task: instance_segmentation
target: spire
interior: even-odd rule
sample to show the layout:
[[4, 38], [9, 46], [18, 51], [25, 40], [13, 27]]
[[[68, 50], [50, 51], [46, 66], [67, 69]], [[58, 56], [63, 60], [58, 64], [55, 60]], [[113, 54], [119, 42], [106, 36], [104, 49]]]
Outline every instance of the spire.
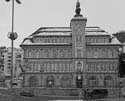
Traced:
[[75, 17], [79, 16], [83, 16], [79, 13], [81, 12], [80, 4], [79, 0], [77, 0], [76, 5], [76, 11], [75, 9], [76, 14]]

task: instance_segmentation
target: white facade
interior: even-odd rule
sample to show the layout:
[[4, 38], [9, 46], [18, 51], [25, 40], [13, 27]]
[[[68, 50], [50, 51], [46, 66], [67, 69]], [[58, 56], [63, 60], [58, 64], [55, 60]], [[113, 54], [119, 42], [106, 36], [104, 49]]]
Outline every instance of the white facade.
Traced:
[[24, 51], [25, 71], [23, 74], [23, 86], [26, 87], [46, 87], [77, 88], [81, 87], [79, 88], [103, 87], [101, 88], [110, 87], [115, 87], [117, 86], [118, 74], [118, 57], [119, 51], [118, 51], [121, 46], [121, 44], [116, 38], [111, 36], [111, 34], [110, 34], [98, 27], [92, 26], [94, 27], [86, 27], [87, 19], [80, 14], [79, 2], [76, 9], [76, 15], [72, 18], [70, 23], [70, 27], [42, 27], [40, 28], [32, 34], [24, 39], [20, 46]]

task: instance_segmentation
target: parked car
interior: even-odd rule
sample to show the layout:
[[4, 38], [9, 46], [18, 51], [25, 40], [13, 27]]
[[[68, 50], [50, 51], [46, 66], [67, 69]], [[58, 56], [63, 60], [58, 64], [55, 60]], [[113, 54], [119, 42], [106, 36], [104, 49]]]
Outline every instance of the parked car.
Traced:
[[93, 91], [88, 93], [88, 97], [93, 99], [106, 98], [108, 95], [108, 91], [105, 89], [94, 89]]
[[34, 95], [33, 91], [23, 91], [19, 94], [22, 96], [31, 97], [35, 96]]

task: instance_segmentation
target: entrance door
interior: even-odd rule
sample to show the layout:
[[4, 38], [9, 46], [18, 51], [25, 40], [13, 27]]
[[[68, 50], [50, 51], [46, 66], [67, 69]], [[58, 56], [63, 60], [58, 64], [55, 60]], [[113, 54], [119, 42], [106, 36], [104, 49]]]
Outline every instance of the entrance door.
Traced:
[[82, 76], [80, 75], [79, 74], [76, 78], [76, 87], [78, 88], [82, 88], [83, 86], [82, 87], [83, 83], [82, 80]]
[[53, 87], [54, 85], [54, 77], [52, 76], [48, 76], [47, 79], [47, 87]]

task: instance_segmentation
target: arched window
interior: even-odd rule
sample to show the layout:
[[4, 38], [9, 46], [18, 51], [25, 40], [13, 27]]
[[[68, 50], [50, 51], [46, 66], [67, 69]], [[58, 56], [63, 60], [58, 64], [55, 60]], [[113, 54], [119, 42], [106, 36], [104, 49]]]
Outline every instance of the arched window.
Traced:
[[88, 85], [94, 87], [92, 86], [97, 86], [98, 85], [98, 81], [96, 77], [94, 76], [90, 76], [92, 77], [89, 77], [88, 81]]
[[77, 70], [78, 72], [82, 71], [82, 65], [80, 61], [77, 63]]
[[29, 79], [29, 87], [38, 87], [38, 81], [37, 77], [33, 76], [32, 75]]
[[35, 50], [35, 58], [39, 58], [39, 50]]
[[32, 58], [32, 51], [30, 49], [28, 52], [28, 58]]
[[46, 49], [45, 48], [43, 56], [44, 55], [43, 57], [45, 58], [48, 58], [49, 54], [48, 50]]
[[60, 53], [60, 57], [63, 58], [64, 56], [64, 50], [61, 50]]
[[67, 51], [67, 57], [70, 58], [71, 58], [72, 52], [69, 48]]
[[65, 76], [64, 75], [61, 79], [61, 83], [60, 81], [61, 85], [61, 87], [66, 88], [70, 87], [71, 85], [71, 79], [69, 77]]
[[98, 51], [96, 50], [93, 55], [94, 58], [98, 58]]
[[57, 51], [55, 50], [53, 50], [53, 58], [57, 58]]
[[81, 49], [77, 49], [77, 57], [82, 57], [81, 51], [82, 53]]
[[53, 87], [55, 84], [55, 80], [53, 76], [48, 76], [46, 80], [46, 83], [47, 87]]
[[114, 85], [114, 81], [112, 77], [110, 76], [106, 76], [104, 79], [104, 86], [107, 87], [113, 87]]
[[46, 50], [46, 57], [49, 58], [49, 50]]
[[43, 58], [43, 49], [40, 49], [40, 50], [39, 54], [40, 53], [39, 57], [42, 58]]

